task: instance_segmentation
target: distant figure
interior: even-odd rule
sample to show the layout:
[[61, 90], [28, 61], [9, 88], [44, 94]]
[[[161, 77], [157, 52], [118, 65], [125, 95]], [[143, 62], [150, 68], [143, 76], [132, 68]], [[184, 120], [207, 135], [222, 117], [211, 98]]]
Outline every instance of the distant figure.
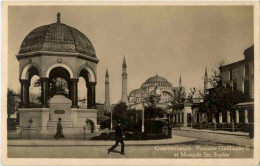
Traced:
[[124, 150], [124, 144], [123, 137], [123, 133], [121, 125], [121, 122], [118, 122], [115, 128], [115, 145], [114, 145], [109, 149], [108, 150], [108, 154], [112, 151], [117, 147], [119, 142], [120, 142], [121, 146], [121, 153], [119, 154], [124, 155], [125, 155]]
[[61, 118], [57, 119], [59, 120], [57, 124], [57, 131], [55, 137], [58, 141], [59, 138], [64, 138], [63, 131], [62, 133], [63, 128], [61, 124]]

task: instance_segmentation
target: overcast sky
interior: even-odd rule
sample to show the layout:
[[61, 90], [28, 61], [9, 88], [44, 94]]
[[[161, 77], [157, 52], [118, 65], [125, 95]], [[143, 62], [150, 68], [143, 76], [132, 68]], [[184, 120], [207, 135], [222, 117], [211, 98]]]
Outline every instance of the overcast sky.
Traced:
[[[253, 45], [253, 7], [225, 6], [227, 7], [210, 7], [152, 6], [104, 7], [100, 6], [84, 7], [9, 7], [8, 18], [8, 47], [8, 87], [18, 92], [20, 88], [19, 77], [19, 65], [15, 55], [18, 53], [20, 45], [27, 34], [37, 27], [56, 22], [56, 16], [57, 12], [61, 12], [61, 22], [77, 29], [86, 35], [90, 40], [94, 47], [99, 60], [97, 74], [98, 80], [96, 90], [97, 94], [96, 101], [104, 102], [104, 91], [105, 71], [108, 67], [110, 78], [111, 103], [117, 103], [121, 98], [121, 77], [123, 57], [125, 55], [127, 64], [128, 82], [128, 95], [131, 90], [138, 88], [146, 79], [157, 74], [165, 78], [175, 86], [178, 86], [178, 82], [180, 74], [182, 75], [182, 80], [187, 92], [192, 87], [203, 88], [203, 81], [202, 79], [207, 65], [209, 75], [211, 70], [219, 61], [224, 59], [228, 64], [243, 59], [243, 50]], [[80, 97], [86, 96], [86, 92], [84, 88], [78, 92]], [[79, 87], [83, 86], [82, 80], [80, 80]]]

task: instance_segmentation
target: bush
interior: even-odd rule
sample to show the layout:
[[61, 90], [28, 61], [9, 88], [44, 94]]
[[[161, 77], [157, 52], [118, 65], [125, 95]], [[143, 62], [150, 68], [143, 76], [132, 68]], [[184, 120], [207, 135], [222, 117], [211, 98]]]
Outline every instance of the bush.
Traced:
[[162, 129], [164, 125], [165, 124], [161, 121], [151, 120], [150, 121], [146, 121], [145, 124], [145, 133], [162, 133]]
[[102, 119], [104, 120], [100, 121], [100, 129], [110, 128], [111, 122], [111, 120], [109, 119]]
[[114, 132], [110, 132], [108, 133], [102, 133], [98, 136], [92, 137], [92, 140], [114, 140], [114, 137], [115, 133]]
[[141, 128], [142, 122], [140, 119], [137, 123], [135, 122], [127, 121], [124, 125], [124, 131], [128, 131], [137, 132], [137, 131], [141, 132]]

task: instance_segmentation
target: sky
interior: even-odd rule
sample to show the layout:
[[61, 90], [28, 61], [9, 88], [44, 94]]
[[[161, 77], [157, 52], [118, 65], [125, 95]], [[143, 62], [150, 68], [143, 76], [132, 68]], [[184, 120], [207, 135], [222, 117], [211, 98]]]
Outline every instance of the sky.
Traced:
[[[110, 93], [111, 103], [116, 103], [121, 99], [122, 79], [121, 77], [123, 57], [125, 56], [127, 65], [128, 81], [128, 95], [131, 90], [139, 88], [147, 79], [157, 74], [165, 78], [177, 88], [180, 74], [182, 78], [182, 84], [188, 93], [190, 88], [195, 87], [198, 89], [203, 89], [203, 77], [207, 66], [209, 76], [212, 70], [220, 60], [224, 60], [227, 64], [244, 59], [243, 53], [245, 49], [253, 45], [253, 7], [247, 6], [134, 6], [47, 6], [43, 7], [35, 6], [9, 6], [8, 13], [8, 87], [18, 92], [20, 90], [19, 75], [19, 64], [16, 58], [21, 44], [26, 35], [34, 29], [40, 26], [55, 23], [57, 18], [57, 13], [61, 12], [61, 22], [77, 29], [86, 35], [92, 43], [95, 49], [97, 57], [100, 60], [97, 66], [97, 71], [96, 102], [104, 102], [105, 74], [106, 68], [108, 69], [110, 78]], [[86, 91], [83, 80], [79, 80], [79, 98], [86, 96]]]

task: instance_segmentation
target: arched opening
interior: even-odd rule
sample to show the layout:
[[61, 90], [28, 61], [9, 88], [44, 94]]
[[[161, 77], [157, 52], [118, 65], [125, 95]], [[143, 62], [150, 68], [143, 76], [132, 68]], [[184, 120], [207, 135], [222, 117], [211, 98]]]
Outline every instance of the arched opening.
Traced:
[[39, 80], [40, 80], [40, 77], [37, 75], [33, 75], [29, 83], [30, 87], [29, 85], [29, 101], [30, 107], [39, 107], [37, 108], [41, 107], [41, 99], [40, 101], [41, 95], [41, 84]]
[[39, 72], [37, 68], [34, 66], [30, 65], [25, 67], [22, 73], [20, 81], [21, 83], [21, 101], [22, 107], [28, 107], [32, 106], [33, 107], [38, 107], [35, 105], [31, 103], [32, 99], [37, 104], [36, 95], [31, 95], [37, 93], [37, 91], [38, 88], [35, 89], [36, 91], [36, 92], [32, 93], [34, 89], [34, 84], [34, 80], [38, 78], [39, 76]]
[[49, 92], [49, 98], [53, 97], [58, 91], [63, 91], [64, 95], [68, 98], [71, 98], [70, 93], [70, 74], [65, 68], [61, 67], [56, 67], [51, 70], [49, 76], [48, 88]]
[[[61, 92], [65, 94], [65, 96], [72, 100], [72, 106], [73, 108], [77, 108], [78, 106], [78, 97], [77, 93], [78, 85], [78, 79], [74, 79], [70, 69], [66, 67], [60, 66], [53, 67], [52, 65], [51, 70], [49, 68], [46, 76], [50, 78], [42, 78], [43, 85], [42, 86], [42, 97], [43, 101], [42, 102], [45, 108], [46, 105], [47, 107], [48, 99], [51, 97], [55, 94], [57, 90], [63, 91]], [[56, 91], [55, 89], [56, 87]]]
[[78, 88], [78, 106], [81, 108], [87, 108], [87, 85], [86, 87], [87, 83], [83, 77], [79, 77]]
[[[79, 97], [82, 98], [80, 97], [84, 98], [80, 100], [82, 100], [82, 102], [87, 102], [85, 103], [79, 103], [85, 106], [83, 107], [91, 108], [95, 108], [96, 103], [95, 100], [95, 88], [96, 82], [92, 82], [93, 80], [91, 73], [85, 68], [81, 70], [79, 74], [80, 87], [79, 92]], [[80, 91], [81, 90], [83, 91]]]
[[249, 76], [249, 64], [246, 64], [245, 67], [245, 76]]

